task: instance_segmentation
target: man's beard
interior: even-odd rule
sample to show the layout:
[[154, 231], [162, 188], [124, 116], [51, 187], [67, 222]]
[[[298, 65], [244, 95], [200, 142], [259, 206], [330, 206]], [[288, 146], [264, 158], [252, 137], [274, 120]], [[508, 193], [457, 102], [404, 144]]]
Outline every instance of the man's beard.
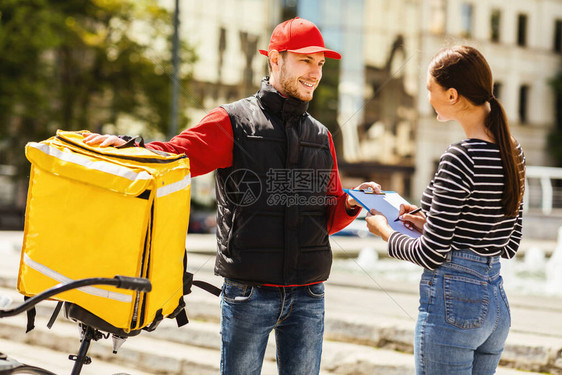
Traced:
[[282, 91], [285, 95], [302, 101], [307, 102], [311, 100], [313, 96], [312, 92], [310, 96], [303, 96], [299, 91], [299, 81], [297, 80], [287, 79], [287, 77], [291, 77], [287, 72], [285, 68], [285, 64], [282, 64], [280, 72], [280, 84]]

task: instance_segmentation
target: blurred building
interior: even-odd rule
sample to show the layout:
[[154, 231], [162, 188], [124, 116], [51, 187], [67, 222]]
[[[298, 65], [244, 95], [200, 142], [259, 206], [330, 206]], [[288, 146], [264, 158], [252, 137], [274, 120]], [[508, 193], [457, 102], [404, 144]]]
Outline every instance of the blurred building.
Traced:
[[[249, 96], [258, 90], [261, 80], [267, 71], [267, 59], [258, 53], [258, 49], [267, 48], [272, 30], [281, 18], [281, 0], [180, 0], [179, 18], [180, 22], [179, 34], [181, 39], [194, 48], [198, 60], [193, 67], [193, 76], [189, 86], [180, 89], [180, 94], [188, 97], [189, 107], [179, 109], [185, 111], [192, 122], [188, 127], [198, 123], [209, 111], [220, 105]], [[214, 189], [214, 179], [212, 174], [195, 177], [192, 181], [192, 194], [194, 202], [207, 206], [212, 206], [215, 198]], [[160, 4], [173, 11], [175, 6], [175, 0], [159, 0]]]
[[311, 0], [299, 2], [301, 14], [317, 23], [342, 53], [340, 89], [339, 126], [344, 137], [341, 167], [344, 176], [353, 177], [354, 181], [373, 179], [416, 200], [433, 175], [440, 156], [448, 145], [463, 138], [464, 134], [459, 124], [436, 122], [435, 113], [427, 101], [426, 86], [426, 68], [433, 55], [443, 47], [458, 44], [467, 44], [478, 48], [490, 63], [495, 79], [494, 92], [505, 107], [513, 133], [525, 149], [528, 165], [552, 165], [546, 150], [547, 134], [555, 127], [557, 99], [548, 82], [560, 71], [562, 63], [562, 0], [477, 1], [473, 0], [334, 0]]
[[[555, 96], [548, 83], [560, 69], [562, 61], [562, 0], [352, 0], [181, 0], [181, 37], [196, 49], [199, 59], [194, 68], [193, 84], [181, 94], [191, 96], [193, 106], [184, 109], [195, 123], [214, 107], [246, 96], [256, 91], [262, 77], [267, 74], [266, 59], [256, 51], [260, 48], [266, 48], [274, 26], [283, 20], [297, 15], [315, 22], [323, 32], [327, 46], [342, 53], [337, 80], [337, 128], [332, 130], [340, 159], [340, 170], [346, 187], [363, 180], [373, 179], [383, 184], [384, 188], [396, 190], [416, 201], [434, 173], [439, 157], [448, 145], [465, 137], [458, 124], [437, 122], [433, 110], [427, 101], [426, 86], [426, 68], [433, 55], [443, 47], [460, 43], [475, 46], [487, 57], [494, 75], [496, 95], [504, 105], [514, 134], [525, 148], [528, 165], [552, 165], [546, 151], [546, 136], [555, 124]], [[172, 8], [174, 0], [159, 0]], [[323, 84], [328, 79], [325, 70]]]
[[[528, 165], [552, 165], [546, 150], [547, 134], [554, 128], [556, 120], [556, 98], [548, 83], [562, 68], [562, 0], [512, 0], [508, 2], [500, 0], [479, 1], [463, 0], [423, 0], [420, 5], [420, 19], [426, 20], [421, 24], [419, 35], [422, 66], [421, 73], [435, 52], [445, 45], [464, 43], [474, 46], [482, 52], [491, 66], [495, 81], [494, 92], [505, 108], [513, 134], [522, 145], [525, 151]], [[421, 191], [431, 177], [440, 154], [445, 146], [463, 137], [462, 129], [450, 123], [438, 123], [424, 95], [425, 77], [420, 74], [416, 109], [419, 115], [416, 143], [416, 175], [414, 185], [415, 191]]]
[[[189, 112], [189, 117], [196, 123], [210, 110], [221, 104], [234, 101], [255, 93], [266, 70], [266, 59], [258, 53], [258, 49], [267, 47], [272, 29], [280, 18], [281, 14], [280, 2], [271, 0], [208, 0], [204, 1], [192, 0], [180, 0], [180, 38], [194, 48], [198, 59], [193, 68], [193, 79], [189, 88], [180, 94], [190, 96], [190, 107], [184, 109]], [[173, 10], [173, 0], [159, 0]]]
[[299, 14], [316, 22], [324, 33], [328, 43], [342, 53], [339, 92], [338, 122], [343, 139], [343, 149], [339, 150], [340, 168], [346, 187], [365, 180], [374, 180], [382, 184], [385, 189], [398, 191], [406, 196], [410, 195], [412, 177], [415, 171], [415, 132], [417, 120], [415, 105], [418, 93], [419, 55], [419, 2], [400, 0], [391, 1], [357, 0], [315, 0], [299, 2]]

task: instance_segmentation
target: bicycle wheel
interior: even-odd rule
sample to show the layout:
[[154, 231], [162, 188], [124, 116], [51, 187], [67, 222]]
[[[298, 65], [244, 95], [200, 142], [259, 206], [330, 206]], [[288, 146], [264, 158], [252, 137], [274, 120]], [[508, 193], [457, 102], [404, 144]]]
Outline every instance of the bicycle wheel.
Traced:
[[0, 375], [54, 375], [58, 375], [54, 373], [44, 369], [37, 367], [25, 365], [23, 365], [16, 368], [8, 370], [2, 371], [0, 369]]

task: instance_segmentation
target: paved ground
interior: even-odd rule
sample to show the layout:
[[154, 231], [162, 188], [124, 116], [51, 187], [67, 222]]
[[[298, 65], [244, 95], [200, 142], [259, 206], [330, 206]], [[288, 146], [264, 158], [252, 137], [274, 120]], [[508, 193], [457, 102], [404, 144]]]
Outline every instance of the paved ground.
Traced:
[[[417, 286], [415, 282], [384, 279], [366, 269], [361, 272], [349, 272], [339, 267], [335, 267], [326, 287], [326, 337], [323, 359], [322, 374], [370, 374], [399, 375], [413, 374], [412, 337], [417, 311]], [[218, 298], [196, 289], [187, 298], [190, 325], [178, 329], [172, 321], [167, 321], [153, 333], [145, 333], [127, 340], [117, 355], [111, 354], [111, 339], [93, 343], [89, 354], [95, 357], [93, 364], [86, 367], [84, 374], [213, 374], [218, 372], [220, 338], [218, 332]], [[501, 375], [539, 373], [562, 374], [562, 298], [522, 295], [513, 291], [510, 295], [512, 314], [512, 328], [502, 360], [502, 366], [497, 373]], [[40, 311], [36, 330], [24, 335], [25, 318], [21, 316], [0, 320], [0, 349], [23, 362], [44, 366], [60, 374], [69, 373], [71, 364], [66, 358], [69, 353], [76, 354], [79, 343], [76, 325], [60, 317], [51, 331], [44, 328], [54, 304], [46, 302]], [[14, 290], [22, 232], [0, 232], [0, 293], [19, 301], [20, 297]], [[220, 285], [221, 279], [212, 274], [214, 240], [212, 236], [191, 236], [187, 246], [190, 250], [189, 268], [198, 278]], [[369, 246], [381, 250], [384, 245], [371, 239], [342, 238], [335, 239], [334, 248], [336, 254], [349, 258], [356, 257], [360, 249]], [[276, 374], [274, 359], [274, 343], [271, 341], [263, 371], [263, 375]], [[551, 242], [527, 242], [524, 246], [540, 245], [550, 253], [557, 244]], [[514, 369], [533, 371], [523, 373]]]

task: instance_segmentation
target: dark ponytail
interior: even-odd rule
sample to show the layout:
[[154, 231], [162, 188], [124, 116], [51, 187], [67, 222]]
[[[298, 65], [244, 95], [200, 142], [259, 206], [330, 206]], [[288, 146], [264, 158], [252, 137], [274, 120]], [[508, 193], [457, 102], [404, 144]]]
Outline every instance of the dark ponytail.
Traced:
[[507, 216], [513, 217], [517, 215], [523, 197], [525, 173], [522, 156], [510, 133], [506, 114], [502, 106], [495, 97], [491, 96], [489, 100], [491, 110], [486, 120], [486, 126], [492, 135], [499, 148], [504, 170], [504, 189], [502, 197], [502, 205], [504, 212]]
[[429, 67], [429, 72], [439, 85], [446, 89], [455, 88], [457, 92], [475, 105], [479, 106], [489, 102], [491, 110], [487, 117], [485, 125], [499, 148], [504, 170], [504, 189], [502, 197], [502, 206], [504, 214], [512, 217], [517, 215], [523, 197], [525, 172], [521, 153], [510, 133], [507, 118], [503, 107], [493, 95], [493, 83], [491, 69], [482, 54], [474, 48], [469, 46], [458, 46], [450, 48], [446, 48], [440, 51], [432, 60]]

